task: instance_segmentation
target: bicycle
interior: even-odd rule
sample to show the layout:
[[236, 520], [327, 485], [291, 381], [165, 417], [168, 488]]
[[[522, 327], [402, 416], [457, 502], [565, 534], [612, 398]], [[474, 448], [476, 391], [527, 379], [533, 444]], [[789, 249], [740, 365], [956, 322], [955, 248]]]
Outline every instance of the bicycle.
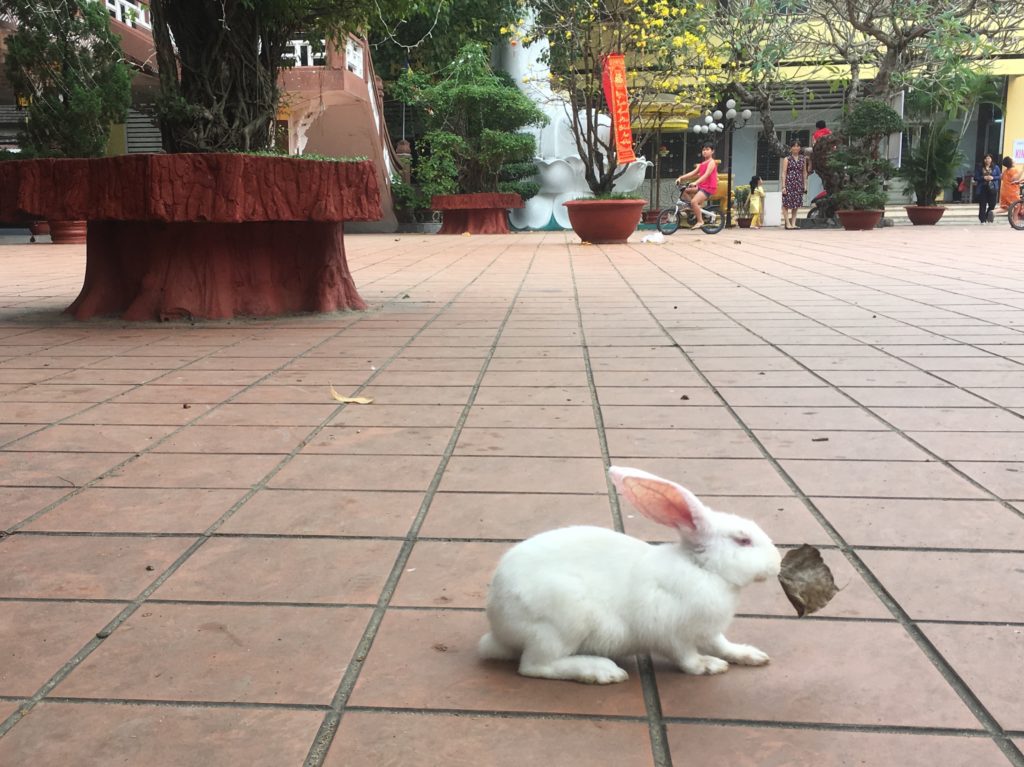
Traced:
[[[691, 204], [683, 195], [686, 186], [677, 185], [680, 191], [679, 198], [673, 207], [663, 209], [659, 214], [657, 220], [657, 228], [663, 235], [670, 235], [675, 233], [681, 225], [685, 214], [688, 225], [692, 227], [696, 220]], [[702, 208], [701, 212], [704, 222], [700, 229], [707, 234], [716, 234], [724, 228], [725, 221], [718, 202], [708, 199]]]
[[1008, 206], [1007, 213], [1008, 221], [1011, 227], [1016, 230], [1024, 231], [1024, 179], [1013, 182], [1017, 185], [1022, 198], [1013, 202]]

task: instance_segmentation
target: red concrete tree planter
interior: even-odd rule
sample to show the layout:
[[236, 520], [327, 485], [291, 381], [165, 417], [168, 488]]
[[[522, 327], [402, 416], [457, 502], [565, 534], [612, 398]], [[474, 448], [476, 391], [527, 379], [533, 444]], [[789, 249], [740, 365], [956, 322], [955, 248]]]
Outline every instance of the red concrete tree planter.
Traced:
[[938, 205], [926, 206], [909, 205], [904, 207], [907, 213], [908, 218], [913, 225], [935, 225], [941, 218], [944, 213], [946, 208]]
[[636, 229], [641, 219], [641, 213], [646, 201], [641, 199], [612, 199], [608, 200], [588, 199], [581, 199], [563, 203], [567, 208], [570, 222], [575, 233], [585, 242], [604, 244], [624, 243]]
[[366, 308], [354, 285], [345, 257], [342, 222], [376, 220], [381, 217], [379, 190], [373, 163], [340, 163], [228, 154], [181, 154], [173, 155], [138, 155], [93, 159], [33, 160], [0, 162], [0, 221], [49, 220], [88, 220], [86, 273], [82, 292], [67, 310], [77, 319], [116, 314], [127, 320], [193, 318], [224, 319], [239, 315], [263, 317], [299, 312], [319, 312]]
[[431, 207], [444, 213], [442, 227], [437, 234], [509, 234], [507, 215], [508, 209], [525, 207], [519, 194], [483, 193], [474, 194], [436, 195], [431, 198]]

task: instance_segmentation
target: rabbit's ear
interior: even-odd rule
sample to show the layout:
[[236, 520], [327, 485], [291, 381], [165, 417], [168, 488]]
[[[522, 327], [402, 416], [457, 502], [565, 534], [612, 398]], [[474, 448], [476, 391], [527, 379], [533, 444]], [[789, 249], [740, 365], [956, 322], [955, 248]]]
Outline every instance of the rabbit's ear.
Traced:
[[696, 533], [704, 520], [704, 506], [694, 494], [677, 484], [640, 470], [622, 467], [610, 467], [609, 473], [615, 485], [623, 496], [639, 511], [646, 517], [659, 524], [679, 529], [684, 532]]

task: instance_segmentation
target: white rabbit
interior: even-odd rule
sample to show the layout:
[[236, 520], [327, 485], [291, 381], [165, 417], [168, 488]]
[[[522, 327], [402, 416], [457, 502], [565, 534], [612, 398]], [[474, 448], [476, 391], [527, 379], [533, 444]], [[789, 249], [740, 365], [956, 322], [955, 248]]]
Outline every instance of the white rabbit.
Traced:
[[658, 523], [679, 529], [679, 544], [654, 545], [601, 527], [575, 526], [541, 533], [514, 546], [500, 560], [490, 586], [486, 609], [491, 631], [480, 639], [478, 650], [482, 658], [519, 660], [520, 675], [602, 684], [626, 681], [628, 674], [609, 658], [644, 652], [661, 654], [689, 674], [715, 674], [727, 671], [729, 662], [745, 665], [764, 665], [770, 657], [755, 647], [729, 642], [723, 633], [733, 619], [739, 590], [753, 581], [762, 581], [779, 574], [781, 556], [767, 535], [752, 521], [710, 509], [682, 486], [636, 469], [612, 467], [609, 471], [616, 487], [643, 515]]

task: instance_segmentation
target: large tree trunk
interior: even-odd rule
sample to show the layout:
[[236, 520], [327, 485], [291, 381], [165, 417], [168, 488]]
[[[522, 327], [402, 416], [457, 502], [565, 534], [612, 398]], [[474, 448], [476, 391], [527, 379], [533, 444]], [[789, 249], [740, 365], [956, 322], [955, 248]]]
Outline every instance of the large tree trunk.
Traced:
[[152, 0], [153, 31], [161, 82], [158, 112], [165, 150], [174, 152], [249, 151], [270, 148], [273, 136], [272, 129], [278, 95], [276, 83], [282, 41], [288, 37], [290, 30], [268, 30], [256, 9], [241, 0]]

